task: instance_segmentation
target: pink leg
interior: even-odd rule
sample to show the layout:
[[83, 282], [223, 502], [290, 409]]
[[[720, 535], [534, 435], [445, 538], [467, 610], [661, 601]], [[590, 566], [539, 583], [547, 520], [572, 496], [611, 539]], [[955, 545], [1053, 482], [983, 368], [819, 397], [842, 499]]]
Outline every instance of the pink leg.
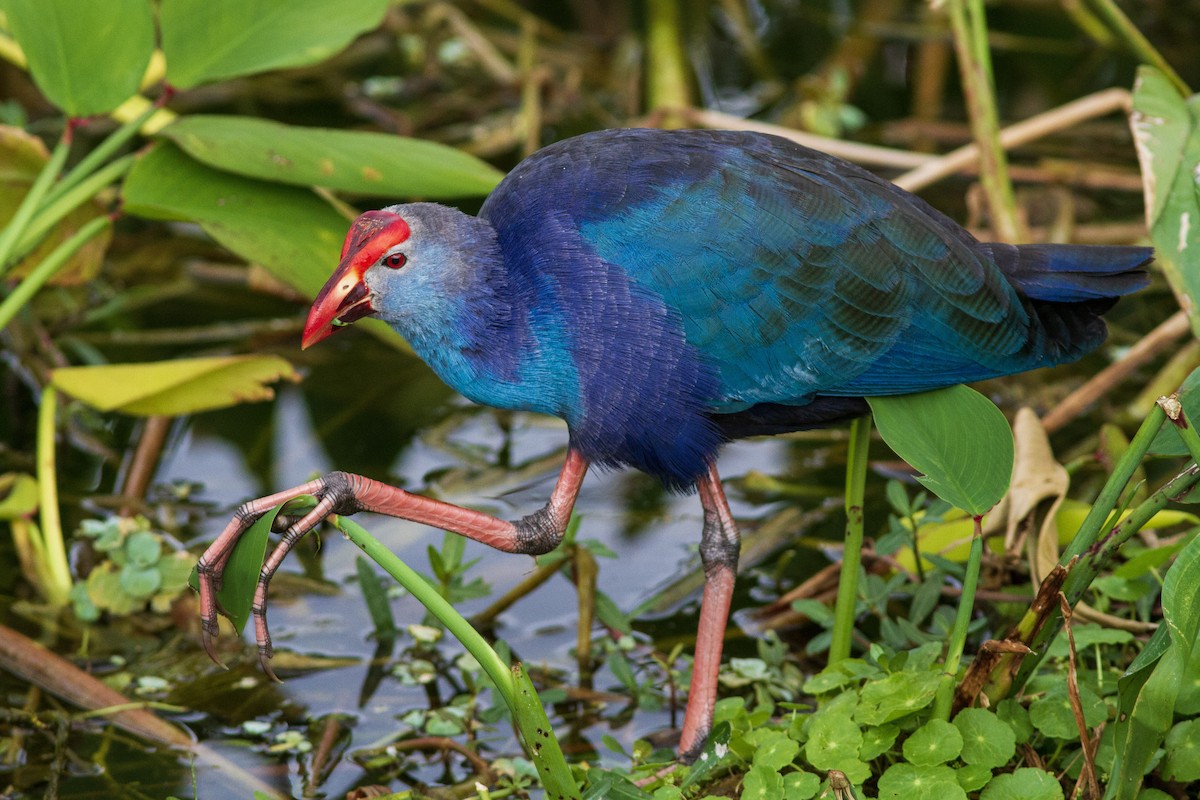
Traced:
[[722, 648], [732, 597], [739, 553], [739, 533], [715, 467], [710, 465], [709, 472], [697, 482], [704, 513], [704, 523], [700, 551], [705, 571], [705, 584], [702, 597], [692, 676], [679, 748], [679, 759], [688, 764], [700, 755], [712, 725]]
[[200, 558], [198, 566], [203, 647], [216, 662], [212, 639], [218, 634], [216, 592], [221, 584], [223, 571], [238, 539], [260, 516], [281, 503], [308, 493], [319, 499], [314, 508], [287, 529], [262, 566], [252, 608], [261, 662], [266, 673], [275, 677], [268, 663], [273, 651], [266, 619], [267, 588], [273, 575], [296, 542], [331, 514], [349, 515], [360, 511], [372, 511], [449, 530], [503, 551], [536, 555], [553, 550], [561, 541], [589, 464], [572, 448], [569, 452], [550, 499], [544, 508], [513, 523], [489, 515], [421, 496], [354, 474], [337, 472], [295, 488], [243, 504], [236, 512], [234, 518]]

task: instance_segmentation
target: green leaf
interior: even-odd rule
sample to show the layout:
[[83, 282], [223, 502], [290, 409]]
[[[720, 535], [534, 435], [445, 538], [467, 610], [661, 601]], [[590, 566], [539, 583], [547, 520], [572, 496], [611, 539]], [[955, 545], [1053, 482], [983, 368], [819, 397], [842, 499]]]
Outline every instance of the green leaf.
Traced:
[[1138, 71], [1133, 93], [1131, 118], [1143, 179], [1147, 223], [1155, 249], [1156, 262], [1188, 313], [1193, 331], [1200, 331], [1200, 270], [1195, 269], [1200, 253], [1200, 194], [1195, 178], [1200, 161], [1200, 95], [1185, 99], [1162, 73], [1150, 66], [1141, 66]]
[[945, 765], [923, 767], [901, 762], [891, 766], [879, 779], [879, 800], [966, 800], [967, 796], [957, 781], [954, 771]]
[[538, 698], [535, 687], [520, 663], [512, 666], [516, 698], [513, 710], [517, 726], [521, 733], [527, 751], [532, 757], [548, 796], [567, 799], [580, 797], [579, 791], [545, 711]]
[[779, 772], [786, 766], [791, 765], [800, 752], [799, 743], [788, 737], [786, 732], [771, 730], [765, 732], [756, 742], [756, 747], [753, 759], [753, 765], [763, 767], [771, 771]]
[[6, 473], [0, 475], [0, 520], [12, 520], [30, 515], [38, 508], [38, 489], [36, 480], [32, 476], [21, 473]]
[[975, 764], [969, 764], [955, 770], [955, 777], [961, 787], [968, 792], [977, 791], [985, 786], [992, 778], [992, 770], [986, 766]]
[[62, 391], [102, 411], [115, 411], [136, 415], [184, 415], [249, 402], [271, 399], [273, 392], [266, 384], [282, 379], [299, 380], [289, 363], [275, 356], [226, 356], [134, 364], [120, 364], [56, 369], [51, 374], [51, 384]]
[[963, 737], [956, 726], [944, 720], [932, 719], [913, 732], [903, 745], [903, 756], [912, 764], [918, 767], [930, 767], [943, 764], [959, 756], [963, 745]]
[[991, 401], [968, 387], [962, 385], [920, 394], [867, 398], [881, 436], [896, 453], [922, 474], [918, 480], [942, 499], [973, 515], [983, 515], [1005, 495], [1011, 476], [1014, 454], [1013, 438], [1007, 421]]
[[1013, 772], [995, 776], [981, 792], [979, 800], [1063, 800], [1064, 796], [1061, 785], [1052, 776], [1043, 770], [1031, 768], [1022, 768]]
[[150, 3], [144, 0], [8, 0], [4, 5], [9, 29], [26, 55], [33, 80], [48, 99], [71, 117], [107, 114], [137, 92], [154, 49], [154, 31]]
[[308, 296], [314, 296], [336, 267], [349, 222], [326, 202], [310, 191], [237, 176], [201, 165], [171, 145], [160, 144], [140, 158], [121, 187], [125, 212], [149, 218], [195, 222], [223, 246], [249, 261], [260, 264], [274, 275]]
[[362, 595], [375, 628], [375, 635], [381, 640], [390, 640], [394, 638], [396, 629], [395, 621], [384, 585], [380, 578], [372, 569], [368, 560], [360, 555], [355, 558], [356, 570]]
[[863, 741], [862, 733], [853, 720], [841, 713], [833, 713], [827, 708], [814, 716], [809, 727], [809, 738], [805, 746], [805, 758], [817, 769], [823, 771], [834, 769], [844, 772], [853, 783], [860, 784], [870, 776], [870, 768], [857, 757]]
[[194, 158], [207, 165], [249, 177], [304, 186], [319, 186], [355, 193], [402, 198], [440, 199], [487, 195], [502, 178], [504, 174], [475, 156], [439, 143], [381, 133], [296, 127], [249, 117], [195, 115], [181, 118], [161, 132]]
[[[216, 595], [220, 606], [228, 617], [236, 632], [240, 635], [249, 618], [260, 572], [266, 555], [266, 547], [273, 523], [283, 506], [277, 506], [255, 521], [238, 539], [224, 569], [221, 586]], [[193, 589], [198, 589], [197, 570], [193, 569], [188, 581]]]
[[786, 774], [783, 778], [784, 790], [784, 800], [809, 800], [817, 795], [820, 788], [820, 777], [810, 772], [799, 771]]
[[[1080, 734], [1066, 685], [1059, 685], [1031, 703], [1029, 709], [1030, 720], [1036, 730], [1047, 737], [1069, 740], [1078, 740]], [[1081, 685], [1079, 689], [1084, 721], [1088, 729], [1093, 728], [1105, 721], [1108, 715], [1107, 705], [1087, 686]]]
[[905, 672], [890, 674], [881, 680], [873, 681], [864, 686], [855, 716], [856, 720], [865, 725], [880, 725], [925, 709], [933, 699], [937, 691], [941, 676], [935, 672]]
[[962, 735], [962, 743], [961, 757], [964, 763], [993, 769], [1006, 765], [1015, 753], [1015, 736], [1013, 730], [990, 710], [978, 708], [966, 708], [959, 712], [952, 722]]
[[120, 588], [130, 596], [142, 600], [148, 599], [158, 591], [162, 583], [162, 574], [156, 569], [139, 567], [132, 564], [128, 564], [120, 570]]
[[783, 777], [776, 771], [764, 766], [756, 764], [745, 774], [741, 796], [742, 800], [776, 800], [784, 795]]
[[1188, 782], [1200, 780], [1200, 719], [1191, 719], [1176, 724], [1165, 738], [1166, 757], [1162, 767], [1162, 777], [1169, 781]]
[[1135, 797], [1145, 774], [1173, 722], [1175, 707], [1200, 630], [1200, 597], [1194, 589], [1200, 584], [1200, 538], [1195, 538], [1180, 552], [1163, 581], [1161, 600], [1164, 622], [1118, 682], [1119, 692], [1119, 709], [1115, 736], [1116, 760], [1106, 797], [1130, 800]]
[[152, 532], [145, 530], [138, 530], [130, 534], [125, 544], [125, 550], [130, 563], [136, 567], [145, 568], [155, 565], [161, 558], [163, 545], [160, 537]]
[[894, 743], [899, 733], [899, 727], [889, 724], [887, 725], [868, 727], [862, 731], [863, 741], [859, 753], [859, 758], [864, 761], [870, 761], [889, 751]]
[[378, 26], [387, 9], [388, 0], [290, 0], [162, 0], [160, 11], [163, 50], [166, 56], [168, 81], [179, 88], [189, 88], [208, 82], [275, 69], [315, 64], [338, 52], [359, 35]]

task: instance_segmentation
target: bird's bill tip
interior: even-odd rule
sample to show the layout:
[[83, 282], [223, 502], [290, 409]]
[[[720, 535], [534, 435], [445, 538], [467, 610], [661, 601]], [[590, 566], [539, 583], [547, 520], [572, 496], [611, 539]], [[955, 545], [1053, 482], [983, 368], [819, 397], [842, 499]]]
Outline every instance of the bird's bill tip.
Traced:
[[357, 274], [351, 259], [346, 259], [322, 288], [315, 299], [307, 317], [301, 341], [301, 348], [306, 349], [332, 335], [335, 330], [374, 313], [369, 292], [361, 275]]

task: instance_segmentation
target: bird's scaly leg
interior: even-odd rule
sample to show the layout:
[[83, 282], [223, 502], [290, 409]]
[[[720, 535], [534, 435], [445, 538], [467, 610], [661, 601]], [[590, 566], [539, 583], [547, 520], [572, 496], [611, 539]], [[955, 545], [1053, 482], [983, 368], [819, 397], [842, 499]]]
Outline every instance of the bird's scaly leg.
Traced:
[[237, 509], [234, 518], [198, 560], [202, 639], [207, 653], [217, 662], [212, 642], [218, 632], [216, 592], [221, 584], [223, 572], [238, 539], [262, 515], [281, 503], [309, 493], [317, 498], [318, 504], [286, 530], [262, 566], [252, 608], [261, 662], [265, 672], [275, 678], [269, 663], [273, 650], [266, 619], [267, 588], [272, 577], [294, 544], [331, 514], [349, 515], [359, 511], [370, 511], [450, 530], [503, 551], [535, 555], [551, 551], [560, 543], [589, 464], [577, 451], [570, 449], [548, 504], [538, 511], [513, 522], [412, 493], [356, 474], [336, 472], [292, 489], [246, 503]]
[[700, 548], [701, 557], [705, 571], [705, 583], [702, 597], [691, 682], [679, 748], [679, 759], [688, 764], [699, 757], [712, 725], [721, 655], [734, 586], [739, 553], [739, 533], [715, 467], [710, 465], [709, 470], [697, 483], [700, 498], [704, 511], [704, 524]]

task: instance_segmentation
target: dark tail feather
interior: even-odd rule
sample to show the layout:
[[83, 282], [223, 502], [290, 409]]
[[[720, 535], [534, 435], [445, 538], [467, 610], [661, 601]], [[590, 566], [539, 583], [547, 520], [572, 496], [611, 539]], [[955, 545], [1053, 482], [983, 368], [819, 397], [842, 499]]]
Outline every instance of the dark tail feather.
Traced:
[[1146, 286], [1148, 282], [1146, 267], [1153, 257], [1153, 249], [1148, 247], [1047, 244], [1015, 245], [988, 243], [982, 245], [1021, 293], [1033, 300], [1047, 302], [1068, 303], [1115, 298], [1129, 294]]

